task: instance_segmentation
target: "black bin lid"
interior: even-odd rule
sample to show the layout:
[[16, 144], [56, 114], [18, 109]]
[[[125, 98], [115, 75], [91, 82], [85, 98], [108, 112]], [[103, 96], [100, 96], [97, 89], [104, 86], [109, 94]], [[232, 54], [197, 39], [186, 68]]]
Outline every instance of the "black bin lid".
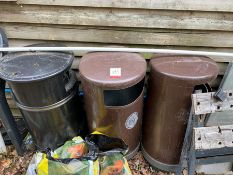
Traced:
[[0, 77], [5, 80], [7, 81], [18, 82], [26, 82], [40, 80], [48, 78], [58, 74], [69, 68], [70, 68], [74, 58], [73, 54], [69, 53], [59, 52], [13, 52], [15, 53], [10, 53], [0, 59]]

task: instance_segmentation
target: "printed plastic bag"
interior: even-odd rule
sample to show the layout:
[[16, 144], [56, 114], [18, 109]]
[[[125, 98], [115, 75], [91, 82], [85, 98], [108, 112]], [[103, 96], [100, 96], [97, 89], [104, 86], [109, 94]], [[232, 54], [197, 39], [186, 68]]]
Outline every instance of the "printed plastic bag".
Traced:
[[116, 153], [111, 155], [105, 156], [100, 156], [98, 159], [98, 160], [100, 167], [100, 175], [131, 175], [131, 172], [129, 168], [127, 160], [125, 159], [123, 155], [119, 153]]
[[42, 152], [38, 152], [34, 157], [35, 160], [32, 160], [28, 168], [27, 175], [54, 175], [52, 174], [61, 175], [111, 175], [132, 175], [127, 162], [123, 155], [127, 152], [128, 147], [121, 139], [108, 137], [99, 133], [91, 134], [85, 138], [85, 142], [81, 137], [75, 137], [71, 140], [66, 142], [64, 145], [56, 149], [54, 152], [48, 149]]

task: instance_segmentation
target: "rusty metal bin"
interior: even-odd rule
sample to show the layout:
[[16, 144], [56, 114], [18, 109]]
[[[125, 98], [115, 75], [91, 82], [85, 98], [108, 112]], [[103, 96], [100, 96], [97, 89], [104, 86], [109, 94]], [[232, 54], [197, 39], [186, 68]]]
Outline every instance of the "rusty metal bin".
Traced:
[[132, 157], [138, 150], [140, 141], [143, 105], [143, 95], [144, 79], [146, 72], [146, 61], [139, 54], [133, 53], [111, 52], [95, 52], [84, 55], [79, 65], [81, 82], [82, 82], [84, 93], [84, 101], [87, 114], [88, 123], [90, 131], [98, 131], [110, 136], [123, 139], [129, 147], [129, 151], [128, 158]]
[[143, 154], [147, 161], [154, 167], [167, 171], [174, 171], [179, 161], [181, 151], [191, 104], [191, 95], [195, 86], [208, 82], [216, 78], [218, 71], [218, 67], [214, 61], [206, 57], [186, 56], [163, 56], [155, 58], [150, 61], [151, 70], [149, 82], [148, 95], [143, 125], [142, 148]]

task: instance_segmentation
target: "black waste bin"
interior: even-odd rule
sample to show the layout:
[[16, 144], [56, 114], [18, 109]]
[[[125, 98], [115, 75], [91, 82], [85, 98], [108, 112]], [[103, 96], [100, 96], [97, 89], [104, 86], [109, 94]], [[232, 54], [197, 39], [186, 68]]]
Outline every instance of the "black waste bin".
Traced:
[[187, 56], [163, 56], [150, 60], [150, 65], [151, 69], [149, 82], [148, 95], [144, 120], [143, 127], [142, 148], [143, 154], [147, 161], [153, 166], [166, 171], [175, 171], [176, 167], [179, 162], [180, 155], [184, 137], [189, 114], [191, 105], [191, 95], [195, 86], [208, 82], [216, 78], [218, 71], [218, 67], [216, 63], [207, 57]]
[[65, 52], [16, 52], [14, 53], [10, 53], [0, 59], [0, 77], [8, 82], [9, 85], [12, 90], [14, 99], [21, 111], [24, 119], [36, 145], [40, 149], [50, 148], [54, 149], [63, 144], [68, 139], [81, 134], [83, 130], [85, 121], [82, 116], [78, 116], [78, 108], [77, 104], [78, 98], [77, 94], [78, 90], [78, 84], [74, 72], [70, 70], [71, 65], [74, 58], [73, 54]]
[[129, 147], [129, 152], [127, 157], [130, 158], [136, 153], [139, 147], [141, 132], [142, 115], [143, 105], [143, 95], [144, 79], [146, 72], [146, 61], [139, 54], [133, 53], [111, 52], [94, 52], [84, 55], [80, 62], [79, 69], [84, 92], [84, 97], [85, 107], [87, 114], [89, 129], [92, 131], [98, 131], [112, 137], [118, 137], [124, 140]]

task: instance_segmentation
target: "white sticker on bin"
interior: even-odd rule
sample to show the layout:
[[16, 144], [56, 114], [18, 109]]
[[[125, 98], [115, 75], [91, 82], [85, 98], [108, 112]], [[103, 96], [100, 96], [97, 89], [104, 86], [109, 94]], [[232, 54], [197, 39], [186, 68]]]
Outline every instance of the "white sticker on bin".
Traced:
[[128, 129], [130, 129], [134, 128], [137, 123], [138, 119], [138, 112], [135, 112], [131, 114], [127, 119], [125, 123], [125, 127]]
[[121, 76], [121, 68], [110, 68], [110, 77], [113, 78], [120, 78]]

